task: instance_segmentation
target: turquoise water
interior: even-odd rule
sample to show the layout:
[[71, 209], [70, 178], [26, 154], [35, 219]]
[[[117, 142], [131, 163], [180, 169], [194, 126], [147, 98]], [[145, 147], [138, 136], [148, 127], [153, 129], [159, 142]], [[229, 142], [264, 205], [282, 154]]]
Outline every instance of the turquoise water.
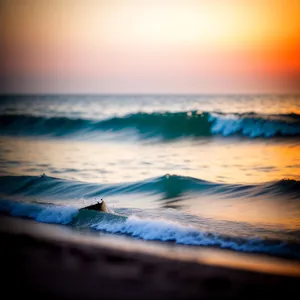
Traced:
[[[255, 96], [185, 96], [163, 95], [142, 96], [134, 95], [86, 96], [2, 96], [0, 107], [0, 209], [15, 216], [29, 217], [41, 222], [56, 223], [147, 240], [167, 241], [190, 246], [211, 246], [246, 252], [257, 252], [299, 259], [300, 241], [300, 96], [259, 95]], [[126, 216], [126, 219], [104, 217], [100, 215], [78, 215], [78, 209], [101, 199], [105, 200], [112, 214]]]

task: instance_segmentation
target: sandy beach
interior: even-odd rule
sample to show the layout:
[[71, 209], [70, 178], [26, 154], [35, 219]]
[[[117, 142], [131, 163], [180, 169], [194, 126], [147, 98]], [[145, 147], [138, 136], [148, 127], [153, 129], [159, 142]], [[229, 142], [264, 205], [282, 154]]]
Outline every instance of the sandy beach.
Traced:
[[[1, 248], [2, 286], [10, 297], [28, 297], [36, 299], [159, 299], [241, 299], [268, 298], [298, 294], [300, 290], [300, 272], [299, 265], [288, 264], [279, 271], [273, 271], [263, 272], [190, 261], [168, 257], [140, 251], [131, 250], [125, 245], [124, 250], [115, 246], [111, 247], [87, 242], [85, 237], [73, 239], [64, 239], [64, 234], [60, 233], [54, 238], [53, 232], [58, 232], [56, 225], [42, 224], [26, 220], [2, 217], [0, 234]], [[42, 237], [43, 232], [49, 233]]]

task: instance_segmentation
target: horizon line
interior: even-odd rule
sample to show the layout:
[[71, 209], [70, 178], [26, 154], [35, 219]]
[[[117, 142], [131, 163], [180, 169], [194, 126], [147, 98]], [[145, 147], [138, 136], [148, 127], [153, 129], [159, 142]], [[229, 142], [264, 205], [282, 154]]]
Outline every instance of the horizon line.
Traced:
[[215, 92], [217, 93], [209, 92], [199, 92], [195, 93], [189, 92], [184, 93], [160, 92], [155, 92], [151, 93], [145, 92], [141, 93], [133, 92], [126, 92], [122, 93], [116, 92], [108, 92], [104, 93], [88, 92], [45, 92], [38, 93], [34, 92], [0, 92], [0, 96], [60, 96], [263, 96], [268, 95], [279, 96], [283, 95], [284, 96], [288, 95], [295, 96], [300, 96], [300, 91], [298, 92], [242, 92], [244, 93], [238, 92]]

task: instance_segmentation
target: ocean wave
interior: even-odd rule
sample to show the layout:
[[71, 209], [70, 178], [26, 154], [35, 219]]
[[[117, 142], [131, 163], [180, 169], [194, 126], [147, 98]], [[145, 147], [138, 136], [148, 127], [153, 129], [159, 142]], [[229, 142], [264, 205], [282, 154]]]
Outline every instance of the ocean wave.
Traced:
[[232, 136], [241, 136], [251, 138], [294, 137], [299, 137], [300, 133], [300, 115], [296, 114], [289, 114], [267, 115], [252, 113], [227, 113], [189, 111], [185, 112], [170, 112], [138, 113], [126, 115], [122, 117], [114, 117], [98, 121], [85, 119], [73, 119], [65, 117], [47, 117], [27, 115], [22, 115], [4, 114], [0, 116], [0, 134], [5, 135], [20, 135], [39, 136], [62, 137], [80, 136], [88, 138], [90, 136], [97, 137], [101, 137], [101, 133], [108, 132], [121, 132], [130, 130], [143, 139], [153, 138], [163, 140], [169, 140], [187, 137], [198, 138], [202, 137], [219, 136], [225, 137]]
[[0, 200], [0, 211], [18, 217], [22, 217], [31, 219], [44, 223], [61, 224], [73, 227], [77, 230], [84, 229], [89, 229], [113, 234], [124, 235], [139, 239], [164, 242], [169, 242], [189, 246], [204, 246], [220, 248], [243, 252], [262, 253], [289, 258], [300, 259], [300, 244], [296, 242], [269, 239], [258, 237], [248, 238], [229, 236], [200, 230], [196, 227], [184, 225], [178, 222], [164, 219], [151, 219], [142, 218], [132, 215], [128, 217], [115, 214], [84, 210], [79, 210], [75, 207], [54, 205], [37, 203], [29, 203], [10, 200]]
[[277, 240], [269, 240], [256, 237], [252, 238], [243, 238], [224, 236], [215, 233], [203, 232], [191, 226], [185, 226], [177, 222], [166, 220], [143, 219], [135, 216], [131, 216], [122, 222], [105, 222], [101, 221], [97, 224], [91, 226], [93, 227], [91, 228], [109, 233], [127, 235], [138, 239], [167, 242], [172, 242], [177, 244], [193, 246], [207, 246], [233, 250], [243, 252], [262, 253], [298, 259], [300, 258], [300, 245], [297, 243], [290, 243]]
[[39, 176], [0, 176], [0, 194], [4, 195], [30, 197], [34, 199], [38, 197], [46, 199], [72, 200], [93, 199], [101, 197], [119, 196], [126, 197], [126, 195], [140, 194], [144, 196], [156, 196], [156, 198], [163, 201], [167, 201], [181, 197], [194, 197], [203, 193], [219, 196], [217, 197], [228, 196], [232, 198], [241, 196], [246, 197], [258, 197], [262, 195], [272, 197], [280, 196], [282, 201], [292, 199], [300, 199], [300, 181], [290, 179], [286, 179], [258, 184], [230, 184], [211, 182], [196, 178], [176, 175], [167, 174], [163, 176], [156, 177], [134, 182], [129, 182], [110, 184], [103, 184], [66, 180], [45, 175]]
[[0, 202], [0, 212], [7, 213], [13, 216], [19, 217], [23, 217], [33, 219], [39, 222], [47, 223], [60, 224], [66, 224], [70, 223], [74, 216], [78, 213], [78, 209], [73, 207], [45, 204], [41, 204], [21, 202], [9, 200], [3, 200], [3, 198]]

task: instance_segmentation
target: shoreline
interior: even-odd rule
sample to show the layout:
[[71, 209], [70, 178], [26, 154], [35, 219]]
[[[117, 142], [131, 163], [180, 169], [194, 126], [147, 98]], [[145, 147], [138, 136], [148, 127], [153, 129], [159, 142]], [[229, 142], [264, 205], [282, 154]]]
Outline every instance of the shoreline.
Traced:
[[[3, 288], [11, 297], [20, 295], [36, 299], [108, 299], [252, 299], [256, 297], [275, 297], [279, 295], [285, 296], [300, 292], [300, 269], [298, 265], [283, 263], [280, 269], [266, 269], [266, 265], [280, 265], [277, 259], [256, 259], [258, 270], [242, 268], [230, 263], [230, 254], [222, 251], [212, 251], [205, 249], [210, 253], [200, 252], [200, 259], [185, 259], [186, 254], [181, 248], [167, 249], [165, 254], [150, 243], [145, 252], [145, 243], [127, 243], [121, 239], [98, 238], [97, 242], [83, 235], [76, 234], [72, 235], [69, 230], [52, 224], [44, 224], [16, 218], [0, 216], [1, 265], [4, 276]], [[255, 257], [240, 255], [241, 260], [248, 260], [248, 265], [254, 264]], [[228, 265], [220, 263], [222, 255], [224, 260]], [[259, 263], [263, 267], [259, 271]], [[16, 288], [9, 288], [12, 284]]]

